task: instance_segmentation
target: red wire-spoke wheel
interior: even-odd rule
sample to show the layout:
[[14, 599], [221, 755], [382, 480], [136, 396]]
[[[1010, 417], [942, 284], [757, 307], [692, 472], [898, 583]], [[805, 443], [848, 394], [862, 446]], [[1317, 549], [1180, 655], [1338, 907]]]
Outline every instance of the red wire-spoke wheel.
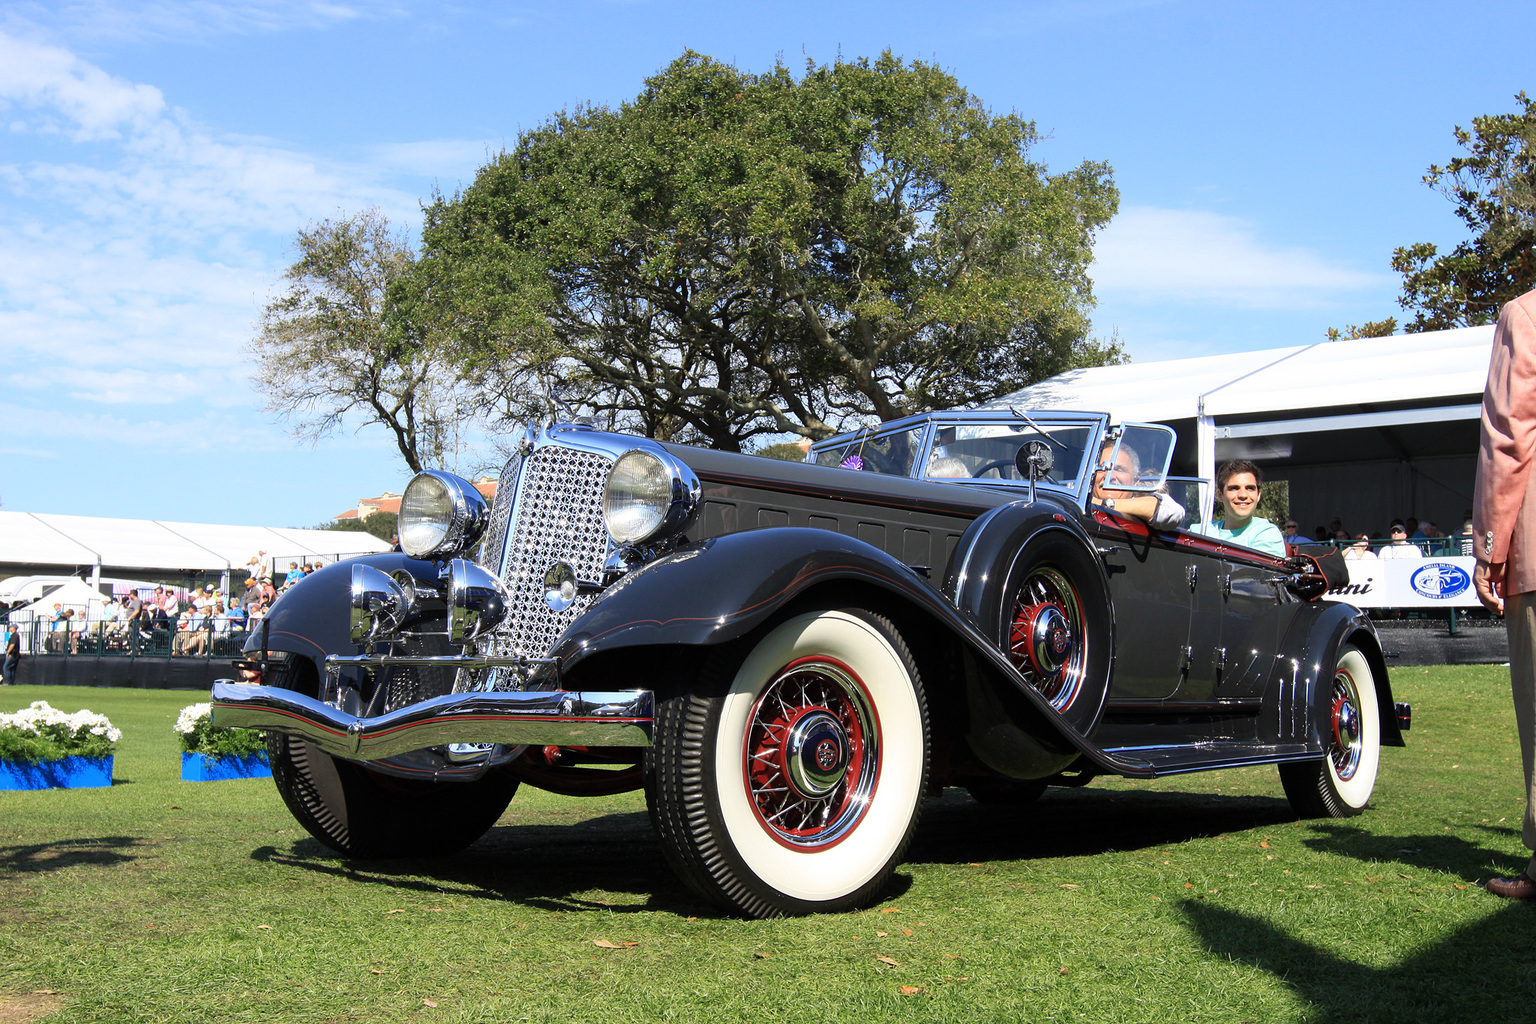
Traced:
[[645, 768], [648, 807], [667, 856], [684, 880], [700, 894], [739, 913], [759, 917], [855, 909], [876, 900], [912, 838], [926, 786], [929, 760], [927, 703], [916, 664], [901, 635], [889, 620], [857, 607], [796, 613], [743, 642], [711, 651], [683, 690], [660, 701]]
[[[971, 599], [980, 619], [994, 624], [996, 644], [1019, 673], [1021, 683], [1037, 693], [1064, 723], [1086, 736], [1096, 729], [1107, 699], [1114, 647], [1114, 620], [1104, 565], [1089, 540], [1073, 530], [1027, 524], [999, 547], [999, 560], [977, 576], [985, 586]], [[995, 757], [1017, 768], [1027, 760], [1030, 772], [1047, 772], [1065, 767], [1068, 761], [1042, 747], [1022, 759], [1018, 742], [1010, 741], [1009, 748], [996, 750]]]
[[1381, 730], [1377, 690], [1370, 662], [1358, 648], [1346, 644], [1340, 649], [1323, 712], [1326, 716], [1320, 727], [1323, 759], [1280, 765], [1280, 773], [1285, 792], [1294, 809], [1303, 817], [1349, 817], [1360, 813], [1366, 806], [1373, 791], [1379, 768]]
[[835, 844], [859, 822], [877, 787], [880, 761], [879, 721], [862, 684], [847, 666], [831, 659], [812, 657], [792, 663], [766, 687], [753, 709], [746, 740], [743, 772], [748, 793], [763, 829], [790, 847], [810, 848]]
[[1341, 667], [1334, 677], [1331, 711], [1332, 748], [1329, 752], [1336, 776], [1343, 782], [1351, 780], [1358, 770], [1362, 755], [1362, 724], [1360, 711], [1357, 705], [1357, 688], [1345, 669]]
[[1055, 566], [1043, 565], [1031, 569], [1024, 578], [1013, 602], [1008, 639], [1009, 658], [1030, 683], [1059, 711], [1070, 707], [1078, 696], [1083, 683], [1086, 660], [1083, 604], [1070, 579]]

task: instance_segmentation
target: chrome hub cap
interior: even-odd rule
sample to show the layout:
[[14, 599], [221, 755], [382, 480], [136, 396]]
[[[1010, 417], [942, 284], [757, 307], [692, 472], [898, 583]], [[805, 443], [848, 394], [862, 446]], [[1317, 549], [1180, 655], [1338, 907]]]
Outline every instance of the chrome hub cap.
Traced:
[[818, 708], [803, 714], [790, 728], [783, 749], [783, 769], [791, 788], [801, 797], [815, 800], [823, 798], [833, 791], [842, 780], [849, 762], [851, 751], [848, 738], [839, 720], [828, 711]]
[[1058, 677], [1070, 661], [1074, 645], [1074, 639], [1070, 623], [1063, 608], [1053, 602], [1026, 609], [1018, 629], [1027, 659], [1032, 669], [1042, 677]]
[[744, 745], [744, 773], [747, 792], [761, 827], [778, 842], [795, 849], [822, 848], [838, 843], [858, 824], [869, 804], [879, 779], [879, 722], [861, 683], [848, 667], [830, 658], [812, 657], [791, 663], [766, 687], [753, 708]]
[[1022, 675], [1059, 710], [1069, 707], [1078, 696], [1085, 673], [1085, 659], [1082, 606], [1075, 589], [1063, 573], [1051, 566], [1040, 566], [1029, 573], [1014, 601], [1009, 628], [1009, 658]]
[[1346, 672], [1341, 671], [1335, 676], [1331, 712], [1332, 736], [1333, 742], [1330, 756], [1336, 774], [1341, 781], [1346, 781], [1353, 777], [1360, 764], [1363, 748], [1362, 740], [1363, 730], [1357, 695], [1353, 678]]

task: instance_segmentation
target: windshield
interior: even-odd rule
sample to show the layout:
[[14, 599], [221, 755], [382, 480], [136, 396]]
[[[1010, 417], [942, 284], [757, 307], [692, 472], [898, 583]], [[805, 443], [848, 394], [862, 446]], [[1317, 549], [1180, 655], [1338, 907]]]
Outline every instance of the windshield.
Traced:
[[1041, 482], [1074, 487], [1083, 469], [1084, 457], [1094, 429], [1088, 425], [1054, 426], [1043, 424], [1044, 433], [1025, 423], [973, 423], [945, 424], [936, 430], [931, 454], [924, 468], [924, 476], [930, 479], [966, 479], [982, 481], [1025, 481], [1015, 462], [1019, 449], [1028, 441], [1043, 440], [1051, 450], [1053, 465]]
[[838, 440], [834, 446], [817, 450], [814, 457], [815, 464], [890, 475], [910, 476], [915, 460], [920, 453], [924, 427], [880, 431], [876, 430], [860, 432]]

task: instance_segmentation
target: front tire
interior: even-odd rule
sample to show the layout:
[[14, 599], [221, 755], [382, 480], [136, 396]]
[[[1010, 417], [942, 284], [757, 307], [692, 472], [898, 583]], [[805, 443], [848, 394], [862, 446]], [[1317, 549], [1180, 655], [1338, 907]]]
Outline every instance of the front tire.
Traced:
[[751, 917], [849, 910], [873, 902], [898, 864], [914, 832], [927, 782], [929, 759], [927, 706], [918, 671], [905, 643], [888, 620], [859, 609], [808, 612], [787, 619], [747, 646], [710, 652], [692, 688], [663, 701], [657, 711], [655, 743], [646, 760], [646, 793], [651, 815], [669, 860], [691, 887], [712, 901]]
[[275, 784], [295, 819], [320, 842], [349, 858], [376, 859], [446, 856], [459, 851], [483, 835], [504, 812], [518, 786], [517, 780], [505, 771], [494, 769], [476, 781], [443, 783], [401, 778], [372, 771], [361, 764], [335, 758], [303, 740], [269, 733], [268, 750]]
[[1373, 791], [1379, 768], [1381, 728], [1377, 691], [1371, 666], [1359, 648], [1348, 645], [1341, 648], [1336, 665], [1324, 728], [1325, 759], [1279, 765], [1283, 788], [1293, 808], [1303, 817], [1351, 817], [1363, 812]]

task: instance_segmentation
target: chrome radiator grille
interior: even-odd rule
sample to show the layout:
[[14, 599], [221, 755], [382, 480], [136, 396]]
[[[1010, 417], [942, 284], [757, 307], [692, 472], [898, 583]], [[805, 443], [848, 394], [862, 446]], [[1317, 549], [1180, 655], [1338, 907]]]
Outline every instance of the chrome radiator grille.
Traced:
[[493, 653], [543, 657], [563, 630], [590, 605], [591, 595], [582, 593], [571, 607], [557, 613], [544, 602], [546, 571], [557, 561], [567, 562], [580, 580], [601, 580], [609, 543], [602, 509], [605, 482], [613, 460], [601, 454], [546, 444], [521, 460], [515, 456], [503, 473], [488, 534], [500, 530], [506, 539], [499, 559], [492, 543], [498, 538], [487, 536], [484, 564], [498, 573], [510, 592], [507, 618], [490, 640]]

